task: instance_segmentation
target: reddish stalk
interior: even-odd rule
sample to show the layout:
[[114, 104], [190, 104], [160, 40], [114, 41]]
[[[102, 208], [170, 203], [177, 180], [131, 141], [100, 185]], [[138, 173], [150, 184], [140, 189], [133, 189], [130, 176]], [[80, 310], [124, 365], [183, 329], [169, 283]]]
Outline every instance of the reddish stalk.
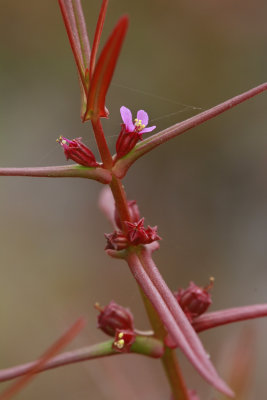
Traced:
[[224, 310], [207, 313], [195, 318], [192, 324], [197, 332], [201, 332], [218, 326], [225, 325], [230, 323], [263, 317], [267, 316], [267, 304], [260, 304], [256, 305], [246, 306], [241, 307], [231, 308]]
[[63, 178], [68, 177], [75, 177], [91, 179], [98, 181], [105, 184], [110, 183], [112, 176], [110, 172], [102, 168], [95, 168], [85, 167], [78, 165], [70, 165], [68, 166], [54, 166], [50, 167], [16, 168], [0, 168], [0, 176], [13, 176], [36, 177]]
[[135, 146], [135, 147], [129, 154], [117, 161], [113, 169], [113, 170], [117, 177], [123, 178], [131, 165], [139, 158], [158, 146], [183, 133], [209, 120], [245, 101], [267, 90], [267, 83], [264, 83], [250, 90], [232, 98], [222, 103], [192, 117], [174, 125], [144, 140]]
[[[128, 207], [126, 194], [124, 190], [123, 186], [120, 180], [113, 176], [110, 186], [115, 201], [115, 205], [119, 213], [121, 222], [128, 221], [130, 222], [131, 220], [129, 209]], [[125, 225], [126, 224], [122, 223], [122, 226], [124, 230], [126, 229]]]
[[190, 400], [185, 382], [176, 356], [175, 351], [169, 348], [166, 348], [165, 352], [162, 358], [162, 361], [164, 365], [164, 368], [172, 389], [173, 398], [180, 400]]
[[99, 118], [95, 119], [91, 119], [91, 121], [95, 136], [100, 155], [103, 163], [103, 167], [106, 169], [110, 169], [112, 168], [113, 162], [112, 157], [105, 138], [101, 122]]
[[[188, 391], [176, 356], [175, 351], [165, 346], [165, 351], [161, 359], [162, 363], [172, 391], [173, 400], [190, 400], [188, 396]], [[152, 328], [153, 328], [155, 337], [159, 338], [163, 341], [167, 334], [165, 329], [155, 310], [150, 301], [146, 296], [142, 290], [141, 293], [145, 306]]]
[[[119, 353], [112, 347], [114, 340], [112, 339], [105, 342], [63, 353], [50, 359], [47, 363], [40, 368], [35, 373], [43, 372], [47, 370], [56, 368], [67, 365], [113, 355], [117, 355], [128, 354], [126, 353]], [[137, 337], [135, 342], [130, 349], [130, 353], [140, 354], [154, 358], [160, 358], [164, 351], [163, 343], [154, 338], [149, 338]], [[0, 382], [7, 381], [26, 374], [36, 365], [36, 361], [35, 361], [5, 369], [0, 370]]]

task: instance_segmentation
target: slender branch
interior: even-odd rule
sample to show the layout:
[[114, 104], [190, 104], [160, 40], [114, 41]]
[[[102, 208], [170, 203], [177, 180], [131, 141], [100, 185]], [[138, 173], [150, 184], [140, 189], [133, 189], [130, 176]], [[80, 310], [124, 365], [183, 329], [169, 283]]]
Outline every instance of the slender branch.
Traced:
[[95, 168], [85, 167], [78, 165], [70, 165], [66, 166], [61, 166], [20, 168], [0, 168], [0, 176], [13, 176], [36, 177], [49, 177], [53, 178], [74, 177], [92, 179], [100, 182], [106, 184], [110, 183], [112, 177], [110, 172], [102, 168]]
[[101, 159], [105, 168], [111, 168], [113, 163], [112, 157], [106, 141], [102, 126], [102, 125], [99, 118], [95, 119], [91, 119], [91, 121], [97, 144]]
[[167, 348], [162, 359], [165, 369], [166, 374], [169, 380], [172, 390], [173, 398], [180, 400], [190, 400], [187, 388], [177, 359], [174, 350], [170, 349], [171, 348]]
[[[127, 221], [131, 221], [131, 219], [127, 201], [126, 194], [124, 190], [123, 186], [120, 180], [113, 176], [112, 180], [110, 183], [110, 187], [114, 197], [115, 201], [115, 206], [120, 216], [121, 222]], [[125, 229], [125, 225], [126, 224], [122, 223], [123, 229]]]
[[[114, 340], [112, 339], [105, 342], [63, 353], [51, 359], [40, 369], [36, 371], [37, 373], [67, 365], [90, 360], [107, 356], [122, 354], [127, 354], [125, 353], [120, 353], [113, 349], [112, 346]], [[135, 341], [131, 347], [130, 352], [133, 353], [140, 354], [154, 358], [160, 358], [164, 351], [164, 347], [161, 341], [154, 338], [146, 338], [137, 336]], [[10, 380], [23, 375], [30, 371], [36, 364], [36, 360], [25, 364], [1, 370], [0, 371], [0, 382]]]
[[124, 157], [117, 161], [113, 169], [116, 176], [120, 178], [124, 177], [130, 166], [140, 157], [162, 144], [194, 127], [199, 125], [209, 120], [243, 102], [263, 92], [267, 89], [267, 83], [264, 83], [250, 90], [232, 98], [220, 104], [181, 122], [174, 125], [152, 136], [136, 145], [134, 149]]
[[197, 332], [199, 332], [219, 326], [235, 322], [258, 318], [267, 316], [267, 304], [258, 304], [260, 305], [255, 305], [233, 308], [228, 309], [204, 314], [196, 318], [193, 322], [193, 326]]
[[[181, 372], [175, 350], [167, 347], [166, 346], [164, 354], [161, 360], [172, 391], [172, 400], [189, 400], [185, 381]], [[167, 334], [163, 324], [151, 302], [147, 297], [142, 290], [140, 290], [149, 319], [154, 332], [148, 332], [149, 335], [154, 334], [158, 338], [164, 340]]]

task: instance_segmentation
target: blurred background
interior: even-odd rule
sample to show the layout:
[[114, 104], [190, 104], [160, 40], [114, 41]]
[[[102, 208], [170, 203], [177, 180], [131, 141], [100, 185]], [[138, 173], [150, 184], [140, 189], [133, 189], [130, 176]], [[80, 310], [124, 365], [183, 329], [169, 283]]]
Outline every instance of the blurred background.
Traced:
[[[129, 198], [137, 200], [142, 214], [150, 225], [158, 225], [162, 239], [160, 251], [155, 256], [158, 267], [172, 290], [187, 286], [190, 280], [204, 286], [211, 275], [215, 277], [212, 310], [255, 303], [267, 302], [267, 217], [266, 148], [267, 140], [266, 93], [261, 95], [175, 139], [141, 159], [133, 166], [124, 182]], [[96, 205], [101, 187], [99, 183], [78, 179], [50, 179], [2, 177], [0, 181], [0, 266], [1, 270], [0, 289], [0, 369], [35, 359], [81, 314], [88, 315], [89, 325], [68, 348], [75, 348], [107, 339], [96, 327], [96, 312], [92, 305], [97, 301], [104, 305], [113, 300], [132, 309], [139, 329], [149, 328], [136, 285], [125, 264], [108, 258], [103, 251], [105, 244], [103, 232], [111, 232], [110, 227]], [[110, 0], [103, 38], [107, 37], [120, 15], [127, 12], [130, 17], [130, 27], [107, 99], [110, 117], [104, 124], [108, 142], [113, 150], [120, 127], [119, 107], [124, 104], [135, 112], [140, 109], [147, 110], [158, 131], [266, 81], [267, 47], [266, 2], [262, 0], [201, 0], [122, 0]], [[82, 124], [79, 117], [80, 103], [79, 87], [74, 62], [56, 1], [0, 0], [0, 167], [46, 166], [66, 164], [63, 153], [55, 139], [61, 135], [71, 138], [82, 136], [91, 149], [97, 152], [90, 124]], [[169, 389], [159, 361], [148, 360], [135, 356], [123, 356], [70, 366], [42, 374], [19, 395], [17, 399], [112, 400], [156, 400], [169, 399]], [[246, 327], [253, 330], [250, 388], [244, 399], [267, 398], [266, 368], [267, 364], [266, 332], [267, 321], [259, 320], [220, 328], [200, 335], [222, 375], [226, 379], [233, 363], [232, 348]], [[216, 396], [182, 357], [183, 368], [189, 387], [198, 389], [202, 400]], [[101, 1], [83, 0], [89, 36], [92, 40]]]

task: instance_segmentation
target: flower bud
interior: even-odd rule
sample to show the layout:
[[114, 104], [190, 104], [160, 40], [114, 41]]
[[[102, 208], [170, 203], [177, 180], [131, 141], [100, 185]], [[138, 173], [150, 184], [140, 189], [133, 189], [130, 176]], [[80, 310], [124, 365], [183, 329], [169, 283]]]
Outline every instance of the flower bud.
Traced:
[[133, 316], [129, 309], [123, 307], [117, 304], [112, 300], [103, 310], [97, 303], [95, 306], [96, 309], [100, 311], [100, 313], [98, 316], [98, 327], [104, 332], [110, 336], [114, 337], [117, 330], [121, 330], [134, 331]]
[[210, 284], [204, 288], [197, 286], [194, 282], [190, 282], [188, 289], [180, 289], [175, 295], [178, 302], [190, 321], [191, 321], [196, 317], [204, 313], [212, 303], [211, 295], [209, 291], [213, 286], [214, 278], [210, 278]]
[[133, 330], [117, 330], [116, 333], [115, 339], [112, 347], [119, 352], [129, 352], [130, 349], [132, 344], [134, 343], [136, 336]]
[[84, 144], [82, 143], [81, 138], [77, 138], [72, 140], [67, 139], [61, 136], [60, 137], [57, 141], [60, 143], [63, 148], [66, 159], [71, 159], [77, 163], [84, 166], [89, 167], [95, 167], [99, 165], [96, 161], [95, 157], [91, 150]]

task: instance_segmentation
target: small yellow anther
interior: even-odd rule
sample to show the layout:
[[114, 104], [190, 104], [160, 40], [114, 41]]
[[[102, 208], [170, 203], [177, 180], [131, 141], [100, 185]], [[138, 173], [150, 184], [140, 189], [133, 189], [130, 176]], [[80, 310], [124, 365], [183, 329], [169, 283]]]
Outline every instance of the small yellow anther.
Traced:
[[120, 332], [118, 335], [119, 338], [122, 339], [124, 335], [123, 332]]
[[122, 339], [119, 340], [115, 342], [114, 343], [114, 344], [118, 349], [122, 349], [124, 347], [125, 341]]

